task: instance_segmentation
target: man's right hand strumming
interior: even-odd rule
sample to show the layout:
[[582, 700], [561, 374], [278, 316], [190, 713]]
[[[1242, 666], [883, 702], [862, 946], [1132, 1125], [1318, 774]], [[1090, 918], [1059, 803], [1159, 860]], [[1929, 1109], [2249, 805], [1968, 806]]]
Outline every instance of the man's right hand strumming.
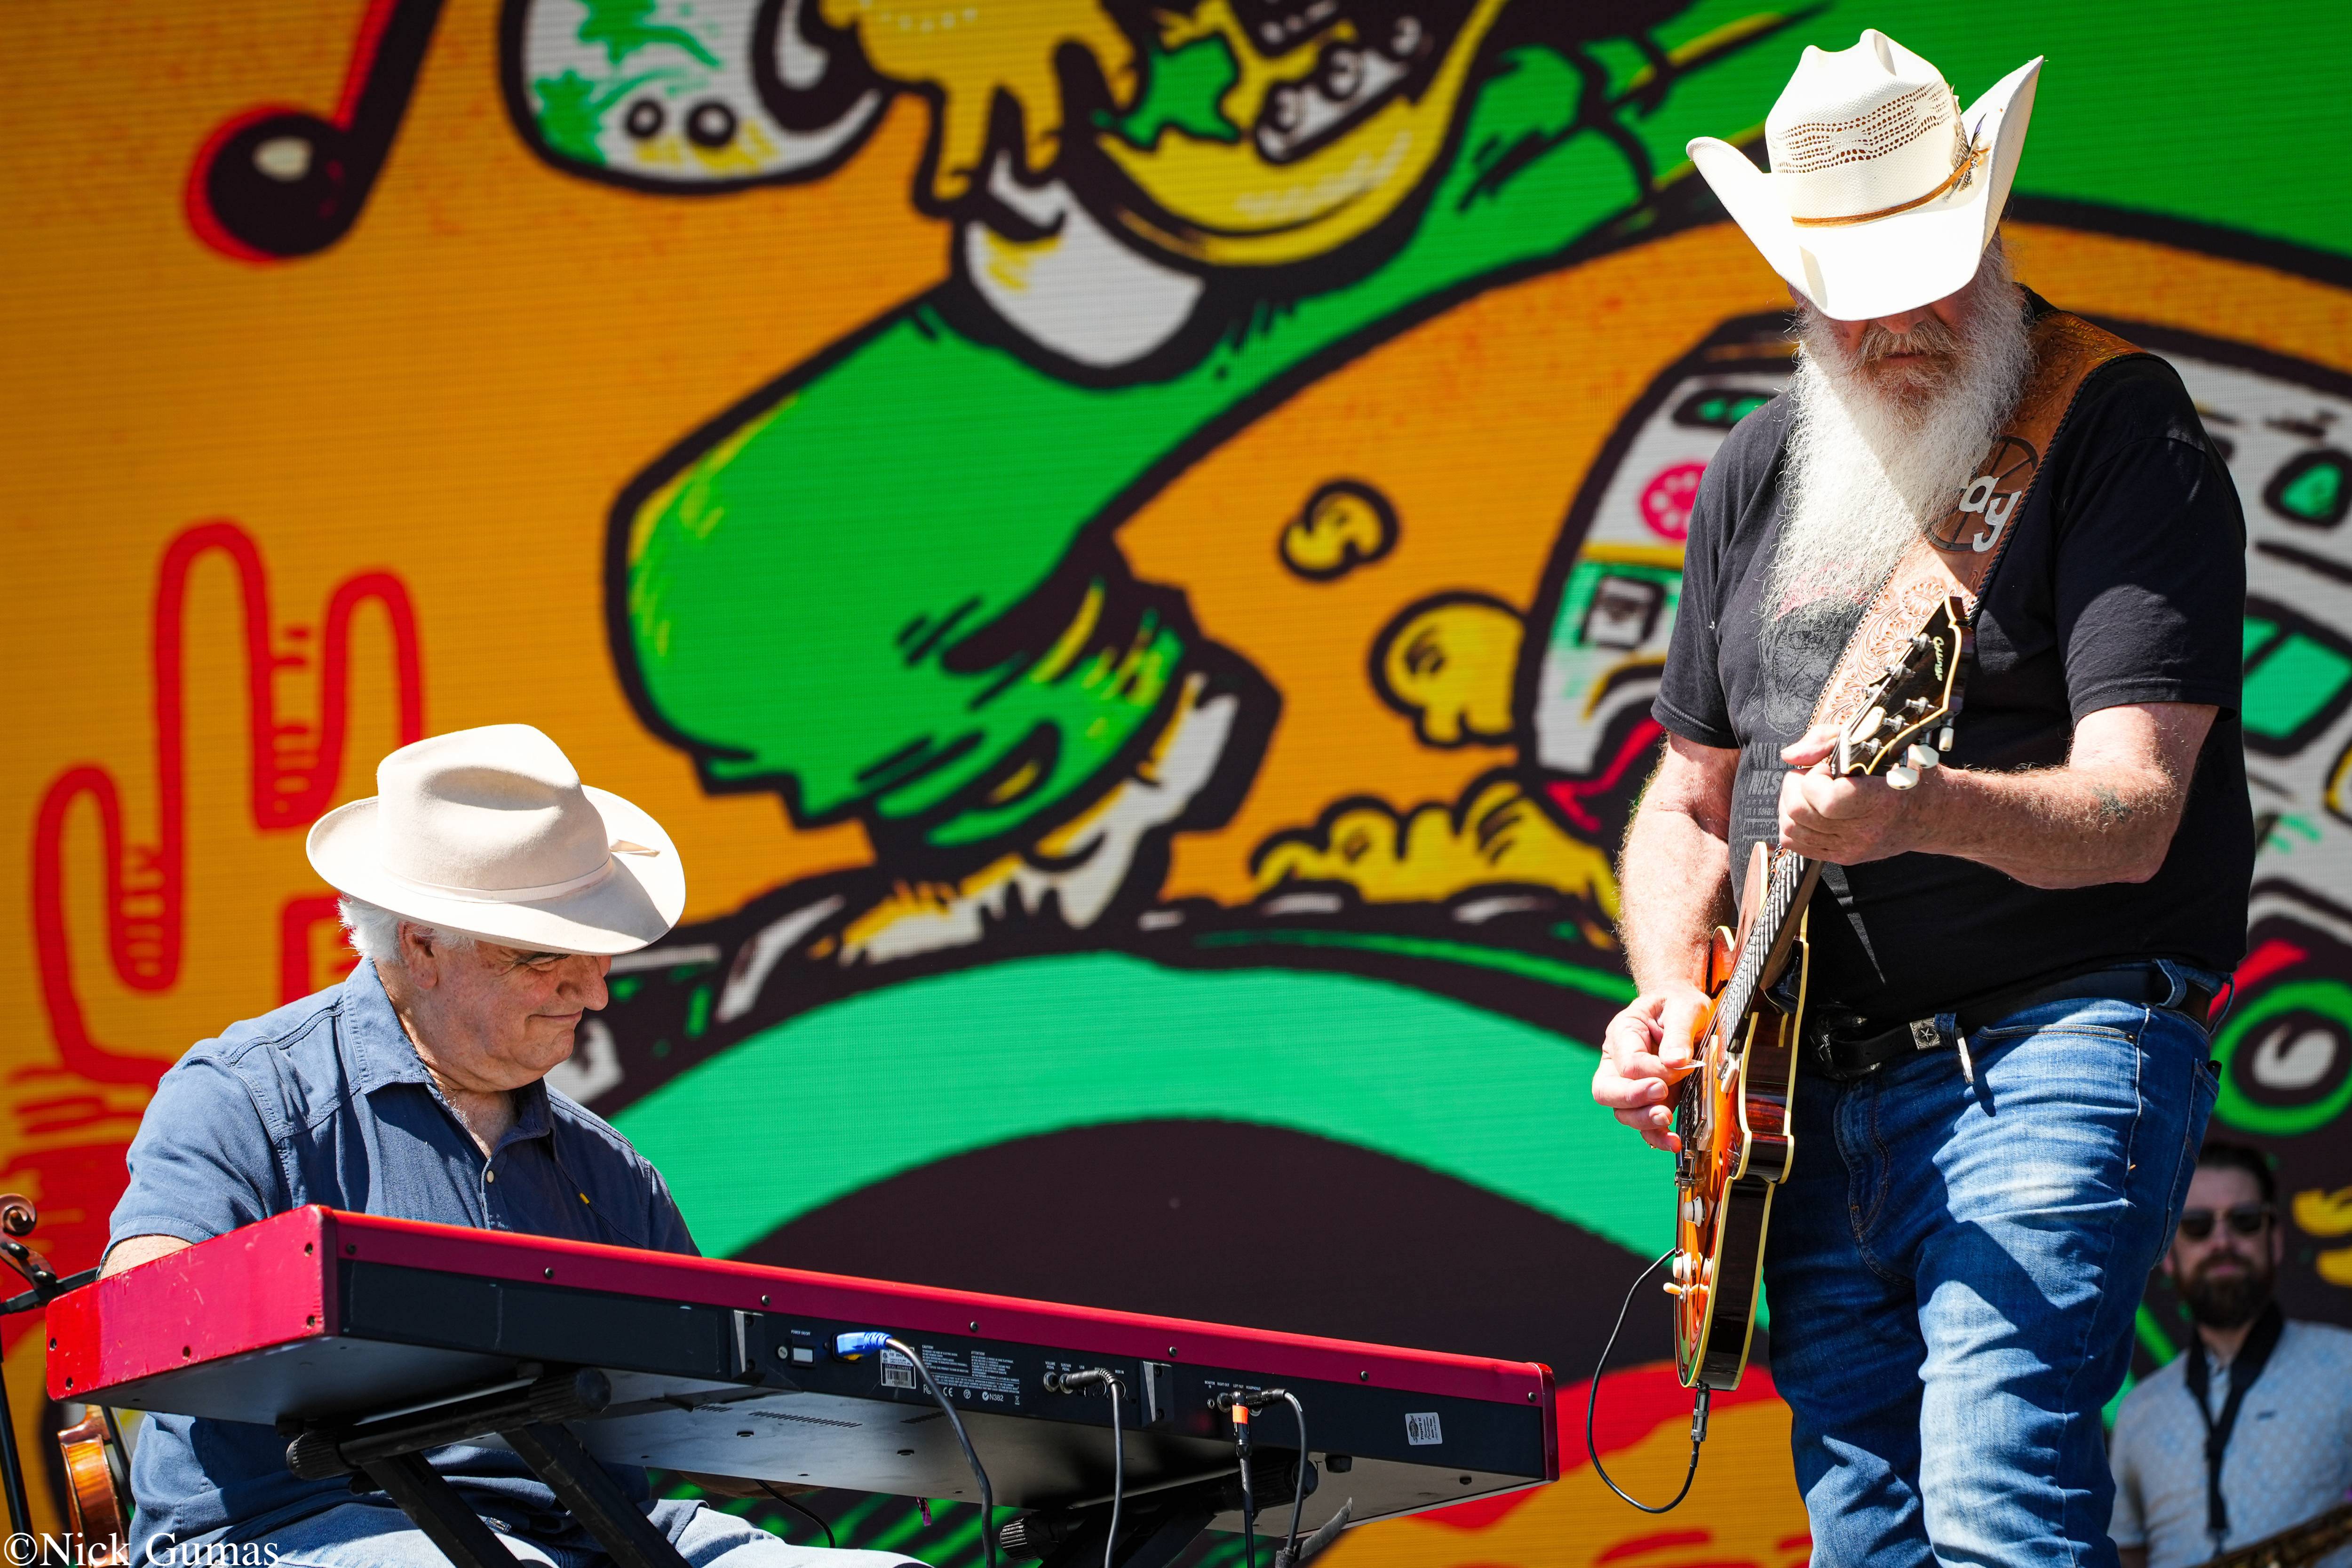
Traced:
[[1606, 1030], [1591, 1090], [1596, 1102], [1612, 1110], [1620, 1122], [1637, 1131], [1653, 1148], [1675, 1152], [1679, 1142], [1670, 1131], [1672, 1086], [1685, 1074], [1693, 1058], [1691, 1044], [1708, 1000], [1695, 985], [1681, 985], [1644, 994], [1613, 1017]]
[[1738, 752], [1706, 746], [1670, 733], [1629, 829], [1620, 865], [1622, 904], [1619, 930], [1639, 995], [1607, 1026], [1592, 1085], [1592, 1098], [1655, 1148], [1674, 1152], [1670, 1088], [1690, 1067], [1692, 1040], [1709, 999], [1696, 984], [1716, 928], [1732, 920], [1727, 868], [1731, 795]]

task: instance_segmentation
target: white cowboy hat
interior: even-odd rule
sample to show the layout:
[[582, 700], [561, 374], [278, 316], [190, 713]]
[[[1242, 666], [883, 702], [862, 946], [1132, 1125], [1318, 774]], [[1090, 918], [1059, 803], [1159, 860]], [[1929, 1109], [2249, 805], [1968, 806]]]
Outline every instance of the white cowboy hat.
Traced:
[[668, 932], [682, 913], [685, 896], [683, 868], [672, 840], [648, 814], [613, 794], [583, 784], [571, 763], [549, 737], [530, 725], [505, 724], [457, 731], [412, 743], [387, 755], [377, 767], [378, 795], [341, 806], [314, 824], [306, 842], [311, 865], [336, 889], [405, 918], [524, 949], [607, 955], [641, 949]]
[[1765, 124], [1769, 174], [1727, 142], [1699, 137], [1686, 146], [1695, 165], [1769, 265], [1819, 310], [1834, 320], [1857, 321], [1903, 313], [1954, 293], [1969, 282], [2000, 222], [2025, 139], [2042, 57], [2005, 76], [1964, 112], [1938, 68], [1875, 30], [1864, 30], [1854, 47], [1833, 53], [1809, 46]]

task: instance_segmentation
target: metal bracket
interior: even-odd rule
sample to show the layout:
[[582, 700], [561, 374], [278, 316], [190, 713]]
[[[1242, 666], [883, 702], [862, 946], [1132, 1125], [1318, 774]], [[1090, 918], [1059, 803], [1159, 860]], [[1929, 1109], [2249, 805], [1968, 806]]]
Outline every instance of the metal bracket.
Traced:
[[560, 1425], [536, 1424], [501, 1431], [500, 1435], [604, 1548], [618, 1568], [688, 1568], [683, 1557], [569, 1430]]
[[382, 1489], [457, 1568], [509, 1568], [517, 1560], [446, 1479], [435, 1471], [418, 1452], [368, 1460], [361, 1468], [370, 1480]]
[[340, 1427], [310, 1426], [295, 1432], [286, 1452], [289, 1469], [308, 1480], [359, 1472], [383, 1489], [459, 1568], [501, 1568], [514, 1559], [456, 1490], [421, 1458], [425, 1450], [496, 1434], [508, 1443], [597, 1540], [619, 1568], [688, 1568], [684, 1559], [562, 1423], [604, 1411], [611, 1400], [610, 1382], [601, 1371], [587, 1369], [560, 1372]]

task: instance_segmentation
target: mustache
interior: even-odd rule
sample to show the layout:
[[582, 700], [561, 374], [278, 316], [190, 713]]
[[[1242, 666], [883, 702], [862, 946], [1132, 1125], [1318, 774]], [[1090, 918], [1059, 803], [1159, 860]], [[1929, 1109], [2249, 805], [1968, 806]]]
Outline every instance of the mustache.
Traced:
[[2210, 1255], [2192, 1271], [2176, 1280], [2177, 1291], [2195, 1320], [2213, 1328], [2236, 1328], [2252, 1321], [2271, 1300], [2275, 1287], [2275, 1272], [2266, 1257], [2252, 1257], [2231, 1250]]
[[1914, 353], [1948, 358], [1959, 354], [1962, 345], [1959, 335], [1939, 318], [1930, 314], [1913, 325], [1907, 332], [1896, 333], [1875, 321], [1868, 324], [1853, 353], [1853, 362], [1857, 364], [1868, 364], [1899, 353]]

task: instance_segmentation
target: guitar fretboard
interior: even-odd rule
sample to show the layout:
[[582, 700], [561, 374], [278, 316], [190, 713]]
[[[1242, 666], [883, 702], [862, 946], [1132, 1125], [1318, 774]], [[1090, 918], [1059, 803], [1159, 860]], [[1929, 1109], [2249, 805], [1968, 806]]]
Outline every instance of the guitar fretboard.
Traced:
[[1733, 970], [1718, 1000], [1715, 1016], [1735, 1027], [1749, 1010], [1767, 960], [1793, 915], [1803, 894], [1811, 863], [1801, 856], [1772, 850], [1762, 899]]

